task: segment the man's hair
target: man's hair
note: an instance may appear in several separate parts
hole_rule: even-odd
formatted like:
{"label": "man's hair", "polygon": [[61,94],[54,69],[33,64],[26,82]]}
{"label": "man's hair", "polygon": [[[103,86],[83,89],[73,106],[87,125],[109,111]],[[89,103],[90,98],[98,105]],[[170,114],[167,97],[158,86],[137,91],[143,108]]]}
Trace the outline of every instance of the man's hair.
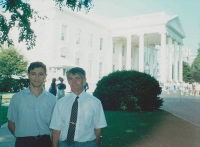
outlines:
{"label": "man's hair", "polygon": [[76,67],[72,68],[66,72],[67,78],[69,78],[69,74],[74,74],[72,75],[78,74],[83,78],[87,77],[86,76],[85,70],[79,67]]}
{"label": "man's hair", "polygon": [[45,74],[47,70],[46,69],[46,65],[41,62],[37,61],[38,62],[33,62],[29,65],[28,69],[28,73],[30,73],[30,70],[34,70],[33,69],[41,67],[42,68],[45,70]]}

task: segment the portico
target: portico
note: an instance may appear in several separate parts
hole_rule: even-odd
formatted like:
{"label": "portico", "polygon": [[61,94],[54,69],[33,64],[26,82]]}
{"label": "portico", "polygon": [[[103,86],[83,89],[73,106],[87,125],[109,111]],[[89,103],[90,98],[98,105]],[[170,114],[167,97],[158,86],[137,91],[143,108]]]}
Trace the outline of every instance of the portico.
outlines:
{"label": "portico", "polygon": [[[138,16],[138,19],[128,18],[116,20],[113,23],[113,28],[112,32],[113,44],[118,44],[117,48],[119,53],[118,62],[119,71],[125,66],[127,71],[131,69],[141,71],[139,72],[144,72],[148,69],[148,73],[158,79],[160,82],[165,83],[168,81],[173,82],[182,82],[182,48],[183,42],[182,40],[185,36],[184,32],[181,25],[178,17],[168,18],[165,13],[158,13],[160,14],[149,15],[149,17],[143,16]],[[124,57],[122,56],[124,48],[126,53]],[[149,20],[157,20],[153,22]],[[122,23],[116,23],[120,21]],[[140,23],[141,27],[138,27]],[[120,40],[120,43],[117,42]],[[115,58],[115,56],[112,57]]]}

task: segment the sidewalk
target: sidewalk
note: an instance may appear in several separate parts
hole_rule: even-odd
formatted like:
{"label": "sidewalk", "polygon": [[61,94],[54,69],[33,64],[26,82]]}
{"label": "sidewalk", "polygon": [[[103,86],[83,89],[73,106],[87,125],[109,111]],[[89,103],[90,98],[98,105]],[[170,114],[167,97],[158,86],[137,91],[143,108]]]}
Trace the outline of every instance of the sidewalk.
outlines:
{"label": "sidewalk", "polygon": [[7,125],[7,123],[3,125],[2,126],[0,129],[0,147],[14,147],[15,142],[15,138],[13,136],[9,131]]}

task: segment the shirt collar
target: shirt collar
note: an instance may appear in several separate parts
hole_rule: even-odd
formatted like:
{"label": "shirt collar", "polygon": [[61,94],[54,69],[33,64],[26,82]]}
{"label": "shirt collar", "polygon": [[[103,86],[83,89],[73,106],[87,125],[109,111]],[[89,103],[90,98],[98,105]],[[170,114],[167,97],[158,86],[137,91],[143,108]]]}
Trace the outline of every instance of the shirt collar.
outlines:
{"label": "shirt collar", "polygon": [[[25,89],[25,93],[29,94],[33,92],[30,91],[30,86],[27,86],[29,87]],[[45,87],[42,87],[42,91],[41,95],[45,95],[43,94],[48,95],[48,92],[43,88]]]}
{"label": "shirt collar", "polygon": [[86,93],[84,90],[78,95],[74,94],[76,93],[71,92],[72,96],[74,99],[78,96],[79,98],[80,99],[84,97]]}

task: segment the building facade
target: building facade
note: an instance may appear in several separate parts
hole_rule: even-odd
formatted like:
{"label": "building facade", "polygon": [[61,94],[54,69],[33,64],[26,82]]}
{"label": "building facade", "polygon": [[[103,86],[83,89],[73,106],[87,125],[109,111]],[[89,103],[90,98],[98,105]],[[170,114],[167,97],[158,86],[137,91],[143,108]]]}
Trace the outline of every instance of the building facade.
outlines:
{"label": "building facade", "polygon": [[84,68],[87,74],[87,80],[90,87],[89,91],[94,91],[97,82],[104,76],[116,70],[136,70],[140,72],[145,72],[153,76],[161,82],[164,83],[168,81],[182,81],[182,52],[183,40],[185,37],[184,31],[178,16],[170,16],[163,12],[118,19],[107,19],[97,14],[92,10],[86,14],[83,12],[75,12],[65,8],[62,10],[56,7],[54,3],[34,1],[31,5],[37,5],[39,15],[48,17],[46,19],[37,21],[33,23],[33,28],[37,36],[36,45],[33,49],[28,51],[24,50],[23,52],[29,60],[30,62],[39,60],[44,62],[48,67],[48,76],[47,83],[50,83],[52,78],[64,77],[66,82],[65,72],[72,67],[77,66]]}

